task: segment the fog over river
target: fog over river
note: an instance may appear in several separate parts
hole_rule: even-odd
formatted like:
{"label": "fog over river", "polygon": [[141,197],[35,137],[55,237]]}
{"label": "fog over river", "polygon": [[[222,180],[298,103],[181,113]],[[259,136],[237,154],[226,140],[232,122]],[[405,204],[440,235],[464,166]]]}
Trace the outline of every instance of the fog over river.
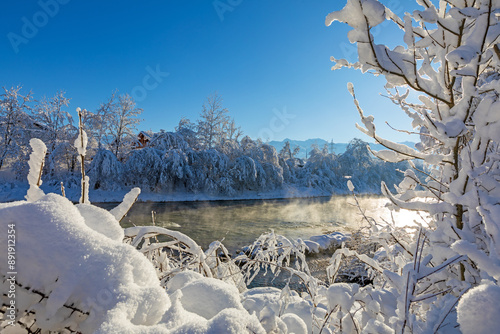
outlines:
{"label": "fog over river", "polygon": [[[326,198],[274,200],[215,201],[205,202],[136,202],[122,222],[122,227],[129,227],[135,225],[152,225],[152,210],[156,216],[155,221],[156,225],[181,232],[189,236],[205,249],[213,240],[222,240],[223,244],[232,252],[242,247],[250,244],[261,234],[273,230],[277,233],[293,239],[301,238],[306,239],[312,236],[335,231],[351,233],[362,225],[366,225],[352,196],[334,196]],[[358,198],[360,204],[366,215],[374,218],[380,222],[391,219],[390,211],[385,206],[387,199],[380,197],[363,196]],[[417,216],[400,211],[395,218],[399,224],[410,224]],[[109,209],[117,205],[117,203],[102,203],[97,205]]]}

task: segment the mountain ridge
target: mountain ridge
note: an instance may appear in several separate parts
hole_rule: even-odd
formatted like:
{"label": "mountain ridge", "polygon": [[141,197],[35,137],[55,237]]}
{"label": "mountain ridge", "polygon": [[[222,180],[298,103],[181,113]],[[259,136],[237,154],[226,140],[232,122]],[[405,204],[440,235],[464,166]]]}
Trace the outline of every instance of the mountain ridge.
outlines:
{"label": "mountain ridge", "polygon": [[[301,158],[306,158],[311,150],[312,149],[312,145],[316,144],[321,150],[325,144],[328,144],[329,151],[330,153],[341,154],[345,152],[347,147],[350,143],[342,143],[330,142],[320,138],[313,138],[305,140],[295,140],[287,138],[280,141],[270,141],[269,144],[274,147],[279,153],[287,140],[290,142],[290,146],[292,150],[296,147],[300,147],[300,151],[296,157]],[[385,149],[382,145],[374,143],[368,143],[371,149],[378,151],[379,150]],[[414,142],[406,141],[404,142],[398,142],[407,145],[413,148],[415,144]]]}

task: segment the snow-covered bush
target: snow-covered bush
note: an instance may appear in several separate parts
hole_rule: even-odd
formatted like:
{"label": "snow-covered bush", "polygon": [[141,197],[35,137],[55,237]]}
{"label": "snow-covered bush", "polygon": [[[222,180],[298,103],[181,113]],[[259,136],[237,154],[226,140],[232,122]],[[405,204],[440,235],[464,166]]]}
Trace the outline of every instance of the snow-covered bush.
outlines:
{"label": "snow-covered bush", "polygon": [[180,149],[171,149],[165,153],[162,159],[163,161],[162,172],[159,184],[163,190],[172,191],[185,190],[189,180],[192,176],[192,169],[189,165],[186,153]]}
{"label": "snow-covered bush", "polygon": [[189,146],[181,132],[169,132],[161,131],[158,133],[153,133],[148,147],[153,147],[158,149],[162,151],[167,151],[173,149],[188,150]]}
{"label": "snow-covered bush", "polygon": [[[365,259],[375,273],[376,290],[369,292],[374,301],[382,293],[386,302],[375,305],[365,304],[362,318],[353,318],[358,329],[392,332],[390,327],[401,333],[452,331],[457,323],[457,303],[463,295],[462,307],[458,307],[458,321],[463,332],[475,332],[485,328],[498,328],[498,317],[470,317],[468,307],[479,307],[481,297],[488,288],[475,288],[466,293],[471,286],[498,284],[497,264],[500,259],[498,248],[500,212],[497,208],[500,199],[498,189],[500,177],[498,166],[499,122],[498,114],[499,82],[499,2],[490,0],[476,1],[442,1],[437,5],[430,1],[416,1],[422,8],[406,14],[401,19],[377,0],[349,0],[344,8],[327,16],[326,25],[338,21],[346,23],[354,29],[347,36],[358,48],[358,62],[352,63],[343,59],[331,59],[336,63],[333,69],[350,67],[385,77],[388,96],[410,117],[414,130],[421,135],[421,142],[414,148],[388,141],[378,136],[373,116],[366,116],[356,98],[352,84],[348,85],[363,125],[357,126],[361,131],[388,149],[371,153],[386,161],[421,160],[428,165],[426,169],[406,170],[404,179],[392,194],[384,182],[381,189],[396,209],[418,210],[424,213],[420,228],[411,231],[378,226],[370,220],[374,237],[384,246],[378,254],[378,261]],[[404,45],[392,48],[376,43],[372,30],[387,19],[404,31]],[[346,290],[346,294],[362,305],[356,298],[367,289],[356,291]],[[418,95],[419,102],[412,102],[409,94]],[[486,298],[482,298],[487,309],[491,304]],[[337,264],[335,259],[332,263],[333,269]]]}
{"label": "snow-covered bush", "polygon": [[123,168],[123,179],[126,185],[139,186],[149,190],[157,190],[161,179],[164,173],[164,165],[162,159],[162,152],[158,149],[146,147],[146,148],[139,150],[133,150],[126,161]]}
{"label": "snow-covered bush", "polygon": [[123,175],[123,165],[110,150],[103,149],[99,149],[92,159],[88,173],[90,180],[90,188],[93,189],[114,190],[121,187]]}

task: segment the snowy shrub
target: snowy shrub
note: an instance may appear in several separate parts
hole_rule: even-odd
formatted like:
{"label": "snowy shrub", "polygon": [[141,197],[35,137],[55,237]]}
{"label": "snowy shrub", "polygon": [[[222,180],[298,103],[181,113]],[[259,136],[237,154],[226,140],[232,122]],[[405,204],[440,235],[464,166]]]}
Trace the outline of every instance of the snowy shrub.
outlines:
{"label": "snowy shrub", "polygon": [[173,149],[186,150],[189,148],[189,144],[185,140],[181,133],[167,132],[161,131],[153,134],[148,147],[152,147],[162,151],[168,151]]}
{"label": "snowy shrub", "polygon": [[110,150],[100,149],[94,156],[89,169],[88,173],[90,180],[90,189],[114,190],[118,189],[121,184],[123,176],[123,165]]}
{"label": "snowy shrub", "polygon": [[139,186],[147,188],[149,190],[157,190],[157,186],[159,185],[160,179],[164,173],[164,165],[161,156],[162,156],[161,151],[154,148],[147,147],[139,150],[133,150],[126,161],[123,168],[123,178],[126,185],[133,186]]}
{"label": "snowy shrub", "polygon": [[224,175],[225,175],[229,165],[229,161],[228,157],[215,149],[207,149],[209,150],[193,151],[189,151],[187,154],[189,163],[192,169],[193,179],[189,185],[190,188],[198,191],[202,191],[208,194],[220,194],[220,182]]}
{"label": "snowy shrub", "polygon": [[265,174],[265,177],[266,185],[264,189],[271,190],[278,189],[282,186],[284,181],[282,168],[271,163],[263,163],[262,168]]}
{"label": "snowy shrub", "polygon": [[185,190],[187,184],[187,180],[192,176],[192,172],[191,168],[188,164],[188,160],[185,152],[180,149],[171,149],[165,153],[162,159],[162,170],[161,177],[159,182],[159,186],[163,189],[172,191],[177,190]]}
{"label": "snowy shrub", "polygon": [[253,190],[258,189],[257,180],[257,171],[256,162],[251,158],[247,156],[243,156],[237,158],[234,162],[232,167],[229,172],[233,180],[234,185],[235,189],[240,190]]}
{"label": "snowy shrub", "polygon": [[135,247],[147,257],[154,265],[157,270],[160,281],[165,282],[178,272],[188,269],[198,272],[202,272],[206,276],[211,277],[211,273],[210,269],[205,262],[206,257],[202,249],[189,237],[179,232],[159,227],[133,227],[125,229],[125,242]]}

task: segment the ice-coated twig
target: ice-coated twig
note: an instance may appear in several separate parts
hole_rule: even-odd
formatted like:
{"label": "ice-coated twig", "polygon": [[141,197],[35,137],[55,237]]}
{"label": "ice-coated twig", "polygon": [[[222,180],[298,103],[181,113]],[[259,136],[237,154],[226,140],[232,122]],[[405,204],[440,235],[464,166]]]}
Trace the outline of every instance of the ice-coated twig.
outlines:
{"label": "ice-coated twig", "polygon": [[27,201],[31,202],[37,200],[45,194],[39,187],[41,186],[42,182],[41,176],[43,171],[44,161],[47,150],[46,146],[41,140],[33,137],[30,141],[30,145],[32,149],[28,163],[29,167],[28,179],[29,187],[27,194],[25,197]]}
{"label": "ice-coated twig", "polygon": [[109,211],[115,217],[118,222],[120,222],[128,212],[137,199],[141,191],[140,188],[136,187],[132,189],[125,195],[121,204]]}
{"label": "ice-coated twig", "polygon": [[74,145],[78,152],[80,156],[81,168],[81,196],[79,202],[83,204],[83,203],[90,204],[88,192],[89,186],[89,178],[85,174],[85,161],[86,149],[88,140],[86,132],[83,129],[82,114],[82,110],[79,108],[77,108],[79,119],[79,136],[75,139]]}

